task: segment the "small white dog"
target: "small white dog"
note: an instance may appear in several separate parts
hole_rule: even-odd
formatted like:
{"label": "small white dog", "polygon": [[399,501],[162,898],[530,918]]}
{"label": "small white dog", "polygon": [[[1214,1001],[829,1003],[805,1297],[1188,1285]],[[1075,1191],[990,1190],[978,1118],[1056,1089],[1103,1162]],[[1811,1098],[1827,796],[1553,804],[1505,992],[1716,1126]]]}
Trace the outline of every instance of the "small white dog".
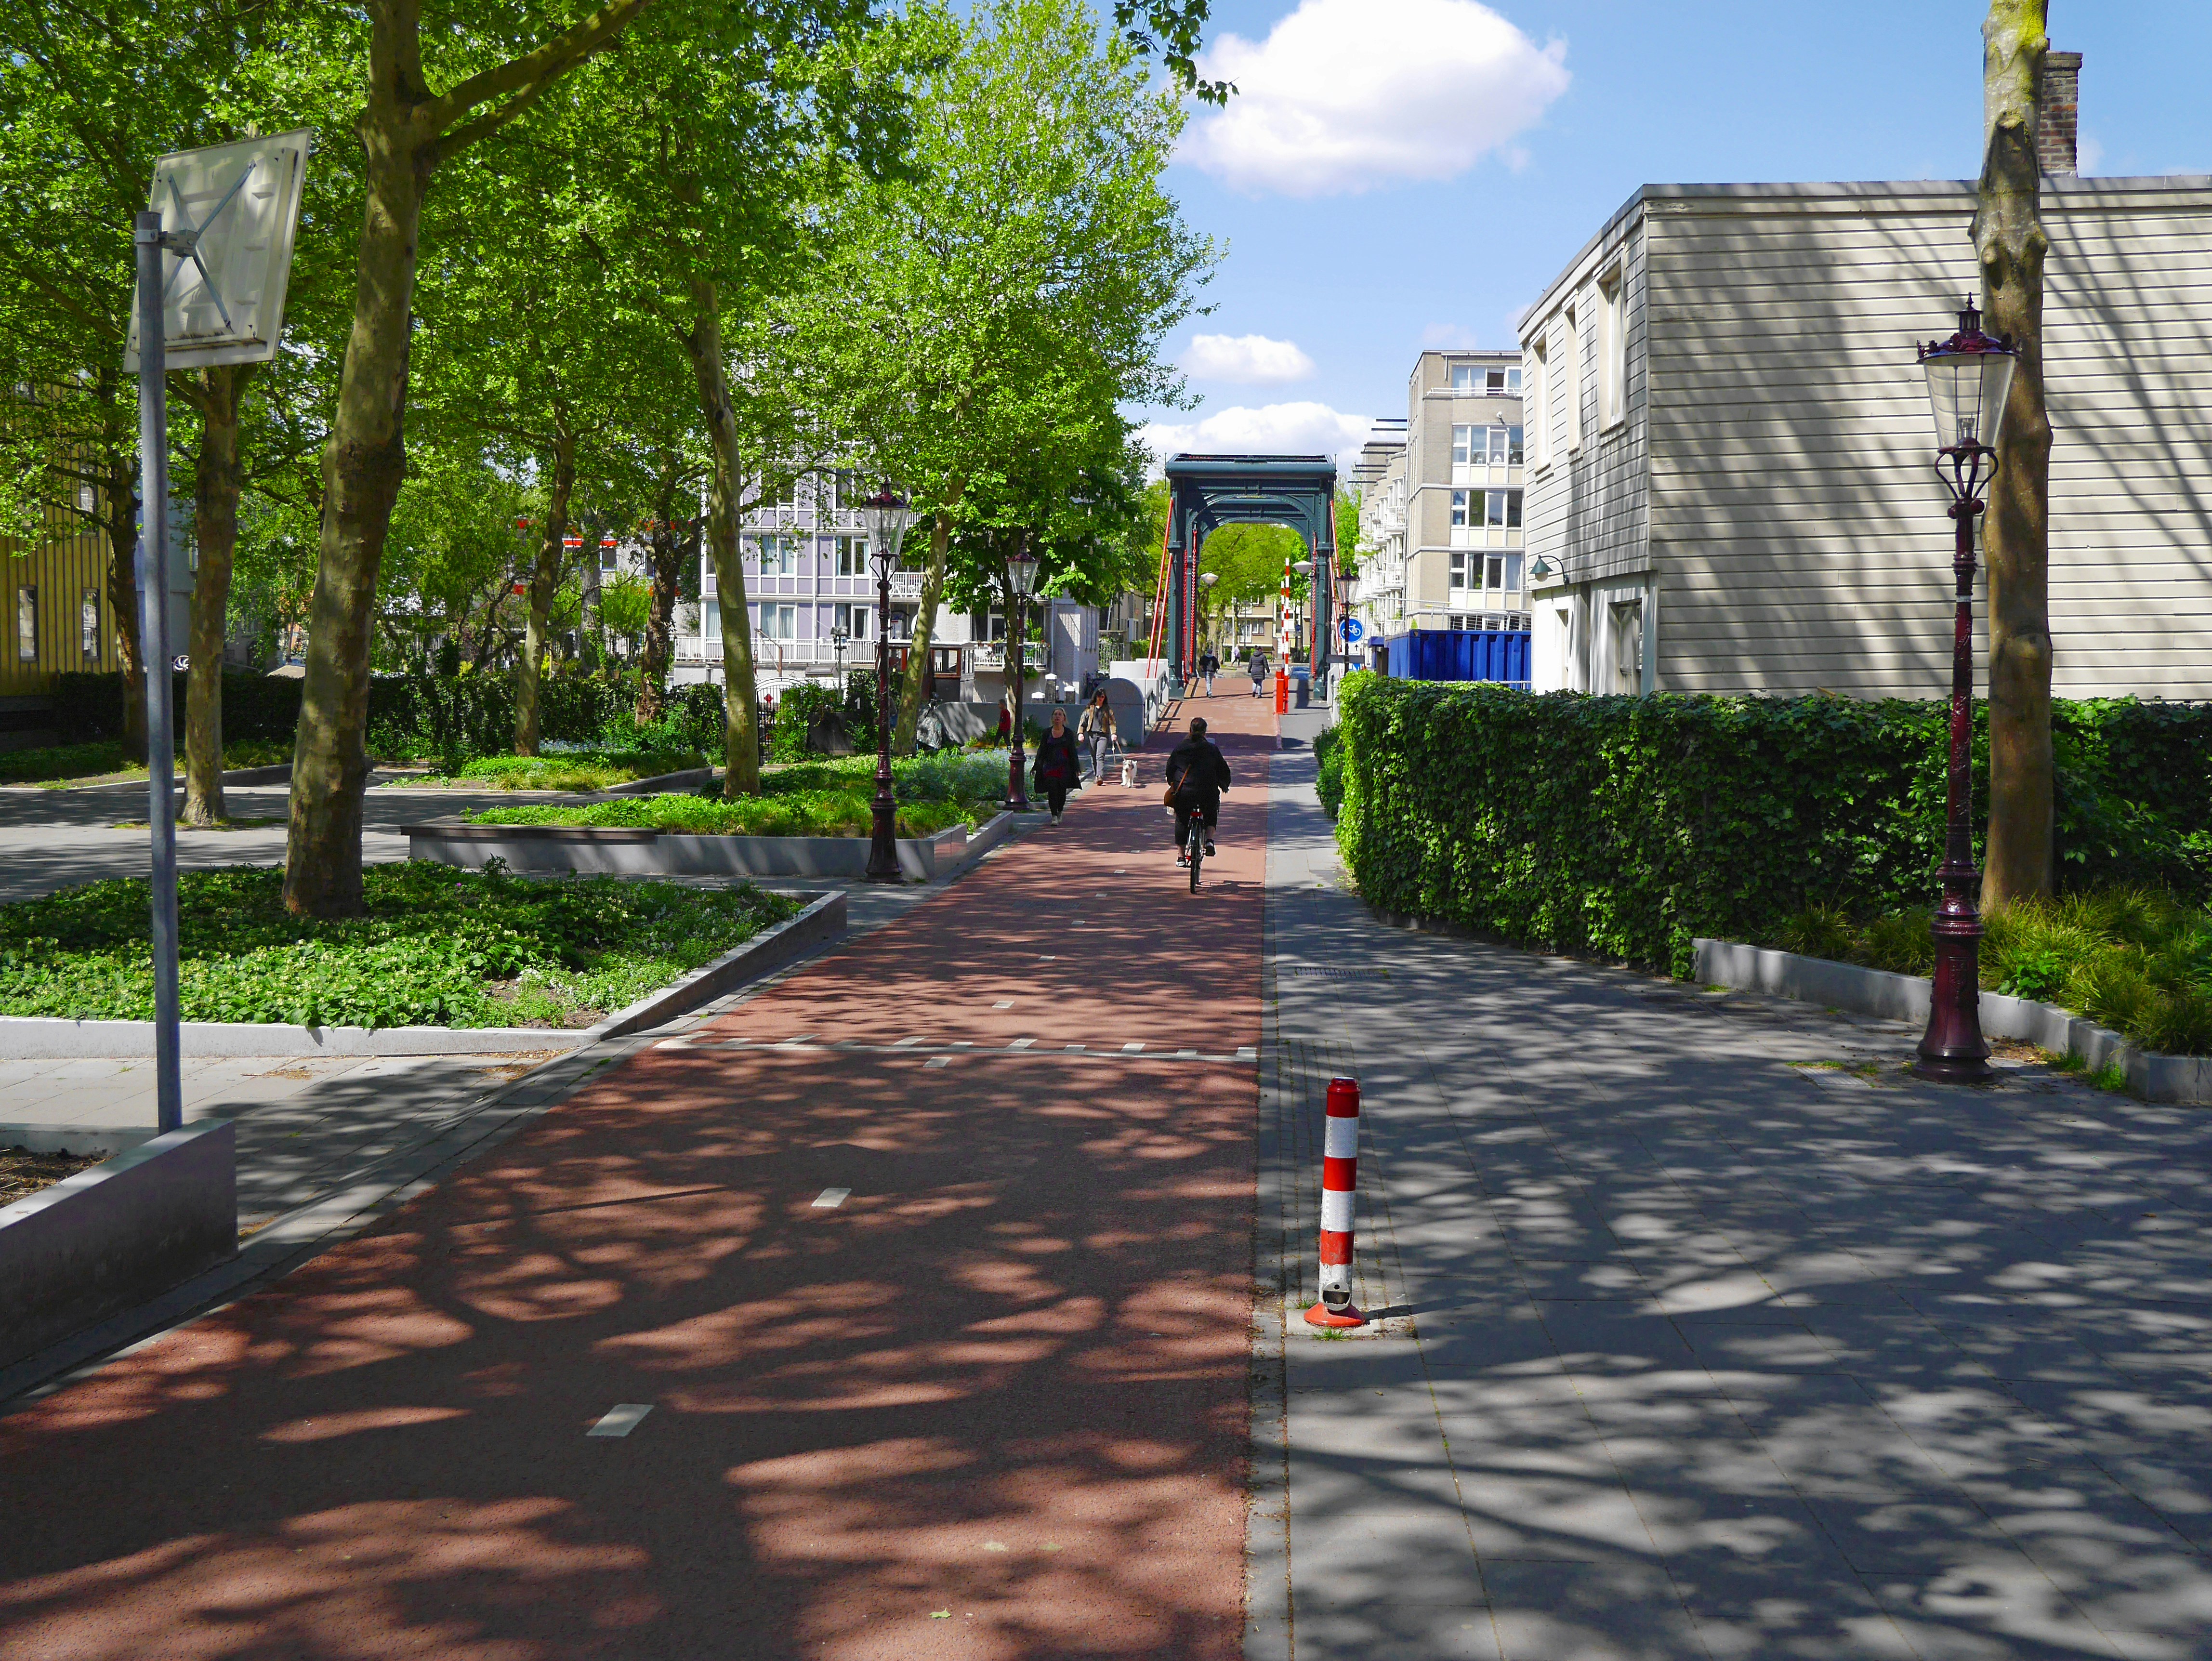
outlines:
{"label": "small white dog", "polygon": [[1133,757],[1125,757],[1121,763],[1121,779],[1123,788],[1134,788],[1137,782],[1137,767]]}

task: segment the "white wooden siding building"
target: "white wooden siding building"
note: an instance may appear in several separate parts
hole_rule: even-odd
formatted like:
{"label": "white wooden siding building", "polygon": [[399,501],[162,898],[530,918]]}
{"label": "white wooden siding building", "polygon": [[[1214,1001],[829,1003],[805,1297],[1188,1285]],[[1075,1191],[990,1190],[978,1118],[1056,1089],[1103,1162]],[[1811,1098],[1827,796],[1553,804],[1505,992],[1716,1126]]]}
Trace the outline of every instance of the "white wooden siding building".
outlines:
{"label": "white wooden siding building", "polygon": [[[1948,687],[1952,538],[1915,342],[1950,334],[1961,299],[1977,293],[1971,183],[1645,186],[1612,217],[1526,313],[1521,328],[1528,403],[1526,514],[1536,688],[1940,697]],[[2052,429],[2049,584],[2057,694],[2212,698],[2212,178],[2045,179],[2045,374]]]}

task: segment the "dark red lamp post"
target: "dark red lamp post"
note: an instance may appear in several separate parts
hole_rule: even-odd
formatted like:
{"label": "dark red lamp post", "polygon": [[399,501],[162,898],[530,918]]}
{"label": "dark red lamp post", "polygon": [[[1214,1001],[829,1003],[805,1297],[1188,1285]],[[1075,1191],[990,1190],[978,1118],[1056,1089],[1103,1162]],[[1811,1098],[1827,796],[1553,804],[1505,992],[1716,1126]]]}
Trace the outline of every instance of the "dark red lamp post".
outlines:
{"label": "dark red lamp post", "polygon": [[903,880],[896,850],[896,810],[890,756],[889,618],[890,574],[897,564],[900,548],[914,514],[907,501],[886,487],[860,504],[870,538],[872,561],[880,592],[877,624],[877,684],[878,756],[875,794],[872,805],[872,842],[866,878],[870,881],[896,883]]}
{"label": "dark red lamp post", "polygon": [[1973,864],[1971,818],[1971,748],[1972,679],[1972,588],[1975,564],[1975,522],[1984,508],[1981,492],[1995,469],[1998,438],[2018,354],[2010,340],[1982,332],[1978,311],[1970,302],[1961,310],[1956,334],[1918,348],[1939,436],[1936,470],[1953,499],[1955,595],[1946,850],[1941,871],[1942,900],[1933,924],[1936,958],[1929,1020],[1912,1071],[1923,1077],[1949,1082],[1986,1083],[1988,1051],[1978,1022],[1978,950],[1984,930],[1978,908],[1978,874]]}
{"label": "dark red lamp post", "polygon": [[1018,551],[1006,562],[1012,614],[1007,658],[1012,705],[1008,789],[1003,807],[1004,811],[1030,812],[1032,807],[1026,795],[1024,741],[1023,624],[1024,603],[1033,593],[1039,562],[1018,544]]}

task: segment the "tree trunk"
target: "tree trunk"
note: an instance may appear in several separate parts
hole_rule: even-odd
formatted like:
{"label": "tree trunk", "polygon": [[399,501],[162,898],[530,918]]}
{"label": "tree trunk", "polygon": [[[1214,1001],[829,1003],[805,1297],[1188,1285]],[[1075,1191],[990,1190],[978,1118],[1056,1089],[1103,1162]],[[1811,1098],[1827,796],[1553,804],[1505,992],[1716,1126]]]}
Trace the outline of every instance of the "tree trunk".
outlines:
{"label": "tree trunk", "polygon": [[1990,332],[2010,336],[2019,349],[1984,532],[1988,577],[1990,794],[1981,904],[1985,911],[2012,899],[2049,894],[2053,882],[2052,645],[2048,618],[2048,491],[2051,432],[2045,401],[2041,328],[2045,236],[2039,222],[2037,103],[2047,44],[2045,0],[1993,0],[1985,25],[1985,155],[1973,232]]}
{"label": "tree trunk", "polygon": [[738,434],[728,391],[716,289],[710,282],[693,280],[694,323],[682,340],[695,370],[702,413],[713,448],[707,528],[715,575],[726,680],[726,799],[758,793],[760,761],[755,670],[738,534],[741,484]]}
{"label": "tree trunk", "polygon": [[372,88],[372,106],[358,123],[367,161],[367,189],[355,316],[345,353],[335,418],[323,459],[325,490],[317,583],[312,604],[290,801],[284,900],[294,914],[333,918],[362,910],[361,836],[368,768],[365,747],[373,610],[381,552],[405,466],[404,425],[418,225],[432,152],[415,139],[409,106],[388,102],[395,89]]}
{"label": "tree trunk", "polygon": [[575,441],[572,434],[556,428],[549,501],[538,553],[529,588],[525,644],[518,668],[514,744],[516,755],[537,756],[540,750],[540,685],[551,604],[561,581],[568,508],[575,479]]}
{"label": "tree trunk", "polygon": [[899,691],[898,711],[893,733],[893,752],[902,757],[914,753],[936,613],[943,598],[949,554],[951,504],[957,502],[964,485],[956,483],[945,508],[932,517],[931,548]]}
{"label": "tree trunk", "polygon": [[258,365],[239,364],[210,367],[191,373],[189,394],[200,412],[201,440],[194,472],[196,529],[198,558],[191,619],[185,745],[186,783],[183,818],[191,825],[212,825],[227,817],[222,786],[222,676],[227,614],[242,485],[239,418],[244,392]]}
{"label": "tree trunk", "polygon": [[[139,478],[133,432],[127,442],[117,443],[112,433],[105,446],[100,471],[106,476],[100,493],[100,522],[109,545],[109,560],[106,584],[110,620],[117,638],[123,713],[123,740],[128,758],[142,764],[148,759],[147,691],[135,565]],[[113,406],[103,385],[102,407]]]}
{"label": "tree trunk", "polygon": [[640,725],[650,725],[662,718],[665,682],[672,658],[673,620],[682,568],[682,546],[678,541],[672,518],[677,479],[672,459],[664,458],[654,506],[655,515],[650,534],[652,587],[635,716]]}

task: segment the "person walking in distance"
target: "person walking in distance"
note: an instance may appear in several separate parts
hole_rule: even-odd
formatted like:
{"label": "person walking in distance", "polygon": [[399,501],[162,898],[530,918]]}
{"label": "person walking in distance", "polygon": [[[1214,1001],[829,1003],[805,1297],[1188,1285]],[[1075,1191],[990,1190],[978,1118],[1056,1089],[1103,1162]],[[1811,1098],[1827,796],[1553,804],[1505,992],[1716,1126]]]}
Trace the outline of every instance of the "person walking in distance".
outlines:
{"label": "person walking in distance", "polygon": [[1056,706],[1052,714],[1050,730],[1037,741],[1032,769],[1033,782],[1046,796],[1053,824],[1060,823],[1069,790],[1079,778],[1079,763],[1075,734],[1068,731],[1065,708]]}
{"label": "person walking in distance", "polygon": [[1093,786],[1103,786],[1104,781],[1103,766],[1107,751],[1116,735],[1115,722],[1108,692],[1101,689],[1087,706],[1079,725],[1079,737],[1088,748],[1091,761],[1091,780]]}
{"label": "person walking in distance", "polygon": [[1255,700],[1261,697],[1266,673],[1266,662],[1264,654],[1255,650],[1249,660],[1249,666],[1253,687],[1252,696]]}
{"label": "person walking in distance", "polygon": [[1214,854],[1213,832],[1218,819],[1221,792],[1231,785],[1231,768],[1223,752],[1206,736],[1207,722],[1201,717],[1191,721],[1188,735],[1170,755],[1165,767],[1169,800],[1175,811],[1178,865],[1186,863],[1185,848],[1193,813],[1202,814],[1206,830],[1205,853]]}
{"label": "person walking in distance", "polygon": [[1206,694],[1209,698],[1214,695],[1214,679],[1220,667],[1218,656],[1210,649],[1201,657],[1200,667],[1205,682]]}

